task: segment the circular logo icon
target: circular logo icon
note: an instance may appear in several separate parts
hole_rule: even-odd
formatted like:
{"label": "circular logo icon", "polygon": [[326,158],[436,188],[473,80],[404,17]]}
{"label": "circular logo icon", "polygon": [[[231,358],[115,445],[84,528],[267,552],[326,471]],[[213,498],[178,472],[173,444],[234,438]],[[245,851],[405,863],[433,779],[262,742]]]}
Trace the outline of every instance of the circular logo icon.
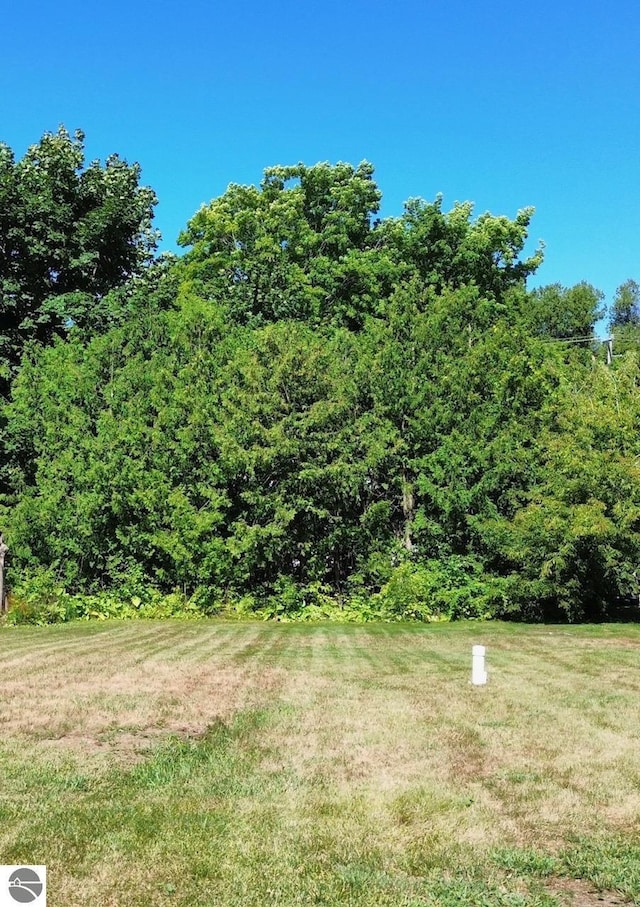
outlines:
{"label": "circular logo icon", "polygon": [[23,904],[33,903],[39,897],[43,890],[43,883],[35,871],[27,867],[23,867],[14,871],[9,878],[9,893],[14,900],[18,903]]}

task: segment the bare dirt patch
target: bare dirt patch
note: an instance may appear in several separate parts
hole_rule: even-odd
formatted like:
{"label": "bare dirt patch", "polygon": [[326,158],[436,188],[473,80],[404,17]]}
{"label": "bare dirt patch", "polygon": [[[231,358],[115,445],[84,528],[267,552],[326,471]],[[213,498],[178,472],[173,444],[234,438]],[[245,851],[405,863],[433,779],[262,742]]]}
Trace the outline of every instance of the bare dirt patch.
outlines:
{"label": "bare dirt patch", "polygon": [[560,899],[562,904],[568,907],[622,907],[631,903],[616,892],[610,891],[596,891],[583,880],[555,878],[545,886],[548,893]]}

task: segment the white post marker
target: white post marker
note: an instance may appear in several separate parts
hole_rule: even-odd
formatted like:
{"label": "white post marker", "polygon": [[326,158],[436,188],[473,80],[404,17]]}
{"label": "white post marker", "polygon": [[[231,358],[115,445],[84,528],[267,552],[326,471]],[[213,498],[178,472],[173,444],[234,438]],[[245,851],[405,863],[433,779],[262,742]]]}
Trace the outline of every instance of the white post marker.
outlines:
{"label": "white post marker", "polygon": [[485,685],[487,682],[487,672],[485,668],[485,656],[486,650],[484,646],[475,644],[472,648],[472,677],[471,681],[473,685]]}

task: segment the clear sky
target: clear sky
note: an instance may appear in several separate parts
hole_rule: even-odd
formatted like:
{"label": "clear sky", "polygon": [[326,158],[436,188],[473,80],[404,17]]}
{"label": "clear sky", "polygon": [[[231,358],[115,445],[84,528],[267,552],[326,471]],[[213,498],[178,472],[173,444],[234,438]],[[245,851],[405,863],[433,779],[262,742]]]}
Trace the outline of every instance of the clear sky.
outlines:
{"label": "clear sky", "polygon": [[160,197],[155,224],[163,233],[163,248],[175,248],[175,238],[199,205],[222,193],[230,182],[257,183],[266,165],[369,160],[375,165],[385,215],[399,214],[407,197],[444,195],[445,210],[457,200],[474,200],[477,211],[513,216],[521,206],[536,206],[530,245],[543,238],[547,255],[534,283],[590,281],[611,299],[617,285],[630,276],[640,280],[640,5],[639,1],[494,0],[345,0],[221,3],[217,0],[101,2],[66,0],[13,3],[4,0],[0,36],[0,137],[21,157],[27,146],[60,125],[85,130],[88,159],[104,158],[112,151],[143,166],[143,179]]}

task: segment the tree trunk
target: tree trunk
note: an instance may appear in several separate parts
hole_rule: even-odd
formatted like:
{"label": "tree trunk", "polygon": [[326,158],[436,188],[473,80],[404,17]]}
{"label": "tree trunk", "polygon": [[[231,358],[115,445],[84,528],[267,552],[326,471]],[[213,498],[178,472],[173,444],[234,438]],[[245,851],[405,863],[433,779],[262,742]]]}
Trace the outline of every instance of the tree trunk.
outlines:
{"label": "tree trunk", "polygon": [[8,546],[4,542],[2,534],[0,534],[0,613],[4,613],[7,609],[6,604],[6,597],[4,577],[5,557],[8,550]]}
{"label": "tree trunk", "polygon": [[413,544],[411,536],[411,531],[415,508],[415,501],[412,484],[409,480],[405,472],[403,470],[402,489],[402,505],[404,520],[404,532],[403,543],[407,551],[413,551]]}

